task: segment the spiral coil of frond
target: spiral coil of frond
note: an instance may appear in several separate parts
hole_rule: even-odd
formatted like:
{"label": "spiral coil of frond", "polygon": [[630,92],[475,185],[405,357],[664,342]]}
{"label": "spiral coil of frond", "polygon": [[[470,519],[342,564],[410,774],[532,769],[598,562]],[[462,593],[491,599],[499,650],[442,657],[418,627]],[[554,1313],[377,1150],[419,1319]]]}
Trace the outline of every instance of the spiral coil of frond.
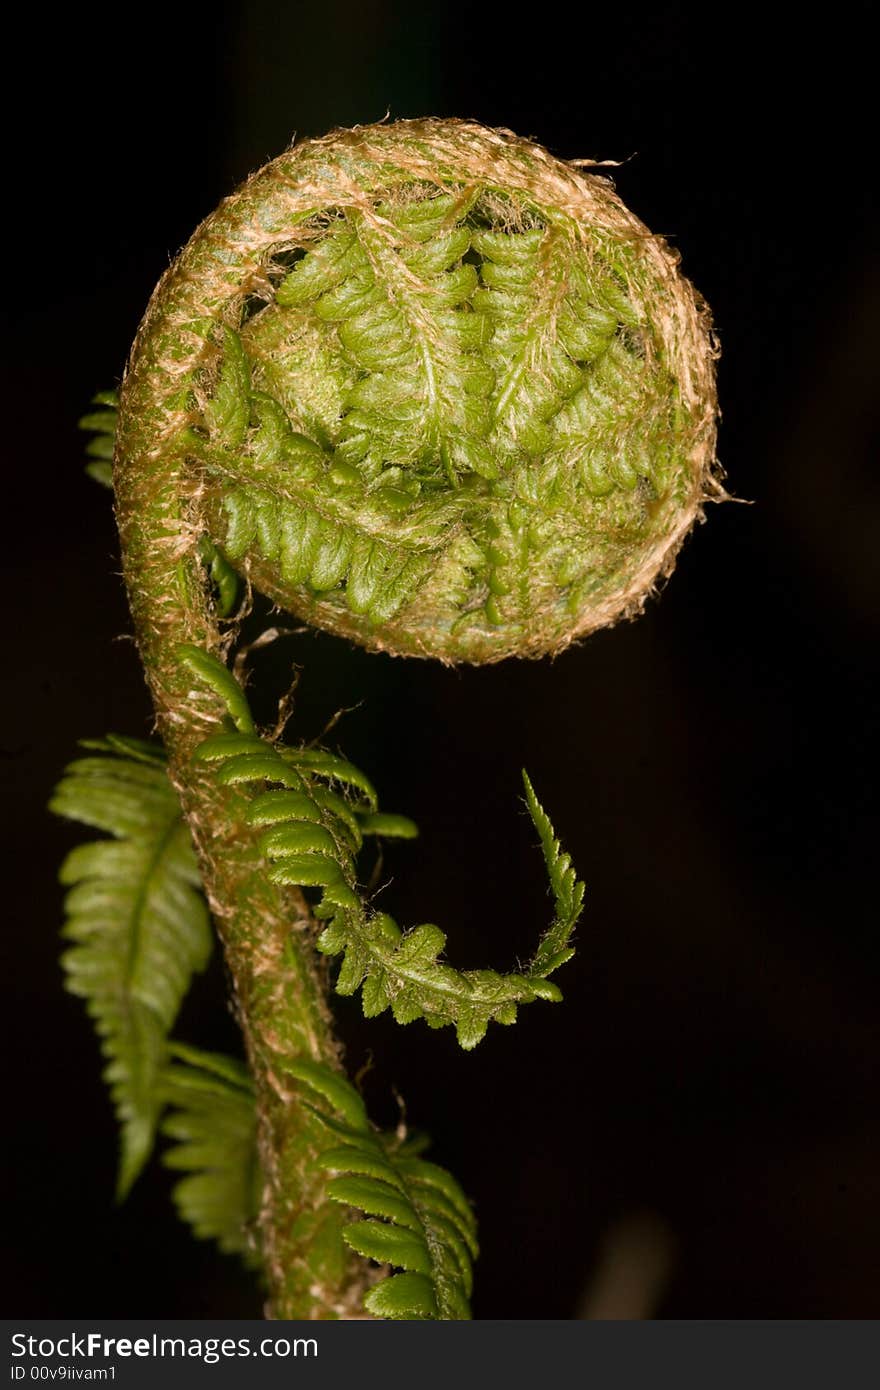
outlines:
{"label": "spiral coil of frond", "polygon": [[477,662],[547,652],[640,608],[714,489],[714,352],[706,314],[668,248],[625,209],[606,180],[554,160],[542,149],[505,133],[453,121],[414,121],[357,129],[301,144],[262,169],[207,220],[160,285],[137,341],[122,404],[122,450],[149,459],[175,452],[191,497],[189,524],[199,527],[275,601],[317,625],[392,652]]}

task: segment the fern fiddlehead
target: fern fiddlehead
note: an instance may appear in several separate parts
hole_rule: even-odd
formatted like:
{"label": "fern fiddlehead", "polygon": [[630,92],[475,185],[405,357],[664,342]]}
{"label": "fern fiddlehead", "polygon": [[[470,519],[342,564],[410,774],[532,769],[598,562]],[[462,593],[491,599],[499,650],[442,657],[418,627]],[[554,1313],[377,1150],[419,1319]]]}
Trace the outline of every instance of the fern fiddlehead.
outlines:
{"label": "fern fiddlehead", "polygon": [[[376,812],[370,783],[331,754],[280,746],[257,731],[242,688],[224,663],[234,569],[281,607],[372,648],[457,662],[546,653],[640,608],[713,491],[714,395],[711,340],[705,314],[667,248],[624,209],[605,180],[581,173],[508,134],[457,122],[414,121],[343,132],[298,146],[257,173],[204,223],[158,286],[136,339],[122,391],[113,477],[127,588],[158,723],[230,968],[253,1081],[262,1185],[257,1227],[273,1308],[278,1316],[345,1316],[357,1309],[374,1274],[363,1257],[394,1263],[403,1272],[366,1298],[375,1313],[392,1316],[465,1316],[473,1236],[455,1195],[427,1202],[428,1170],[405,1172],[360,1120],[346,1133],[356,1166],[327,1159],[329,1118],[308,1096],[318,1077],[342,1087],[320,953],[343,956],[338,989],[362,989],[365,1012],[455,1026],[463,1046],[475,1045],[491,1019],[511,1023],[518,1004],[559,993],[547,977],[567,958],[583,892],[526,780],[527,805],[538,830],[556,902],[556,918],[525,973],[457,972],[437,959],[446,938],[432,925],[405,932],[362,902],[354,860],[362,833],[405,826]],[[353,1233],[340,1201],[411,1234]]]}

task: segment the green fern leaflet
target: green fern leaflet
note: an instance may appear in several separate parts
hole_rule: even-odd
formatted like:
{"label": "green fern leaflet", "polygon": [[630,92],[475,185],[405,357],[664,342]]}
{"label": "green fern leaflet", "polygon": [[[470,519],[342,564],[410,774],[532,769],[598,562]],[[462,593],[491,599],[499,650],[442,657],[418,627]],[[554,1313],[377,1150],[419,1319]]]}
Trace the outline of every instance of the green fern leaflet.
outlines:
{"label": "green fern leaflet", "polygon": [[366,830],[384,826],[400,835],[414,832],[413,824],[400,817],[377,816],[376,794],[366,776],[349,763],[324,750],[295,748],[272,743],[257,734],[242,690],[224,665],[201,649],[183,645],[180,659],[222,699],[238,732],[216,735],[204,741],[195,753],[197,760],[215,764],[220,784],[254,788],[245,818],[261,830],[259,845],[269,862],[268,877],[279,884],[321,889],[314,916],[326,923],[316,945],[325,954],[343,957],[335,988],[343,995],[362,989],[363,1013],[370,1018],[390,1008],[398,1024],[422,1018],[433,1028],[454,1025],[460,1046],[470,1050],[485,1036],[489,1022],[514,1023],[518,1005],[538,999],[558,1001],[562,992],[546,977],[574,954],[569,941],[580,913],[584,891],[526,777],[527,806],[540,836],[556,907],[555,919],[526,973],[501,974],[486,970],[458,971],[440,959],[447,939],[439,927],[426,923],[404,933],[388,914],[370,912],[359,891],[355,858]]}
{"label": "green fern leaflet", "polygon": [[192,976],[206,966],[212,948],[209,923],[190,837],[159,751],[135,740],[111,737],[82,743],[91,753],[70,763],[49,804],[54,813],[106,833],[109,837],[78,846],[69,853],[61,867],[60,880],[66,887],[64,936],[73,943],[61,958],[68,990],[84,998],[101,1039],[107,1065],[105,1072],[121,1127],[118,1196],[125,1196],[152,1152],[161,1105],[160,1081],[166,1058],[167,1039]]}
{"label": "green fern leaflet", "polygon": [[463,1320],[471,1317],[472,1263],[478,1253],[476,1224],[469,1202],[455,1179],[442,1168],[419,1157],[395,1134],[376,1132],[369,1123],[361,1098],[347,1080],[317,1064],[304,1061],[289,1068],[292,1075],[306,1086],[315,1098],[314,1110],[322,1116],[333,1145],[319,1157],[320,1166],[332,1175],[325,1190],[334,1201],[362,1212],[362,1218],[343,1227],[343,1238],[356,1253],[399,1271],[370,1288],[363,1306],[376,1317],[400,1320]]}
{"label": "green fern leaflet", "polygon": [[91,403],[94,408],[78,420],[79,428],[93,435],[86,447],[87,462],[85,471],[92,479],[108,489],[112,489],[112,466],[118,411],[118,392],[114,390],[100,391],[92,399]]}
{"label": "green fern leaflet", "polygon": [[254,1233],[259,1205],[261,1179],[256,1144],[256,1117],[253,1086],[245,1065],[233,1059],[173,1042],[168,1049],[175,1061],[163,1074],[163,1096],[171,1108],[161,1124],[161,1133],[176,1142],[162,1154],[163,1165],[185,1174],[174,1186],[172,1195],[179,1215],[199,1238],[216,1240],[222,1252],[240,1254],[247,1265],[257,1268],[259,1261]]}

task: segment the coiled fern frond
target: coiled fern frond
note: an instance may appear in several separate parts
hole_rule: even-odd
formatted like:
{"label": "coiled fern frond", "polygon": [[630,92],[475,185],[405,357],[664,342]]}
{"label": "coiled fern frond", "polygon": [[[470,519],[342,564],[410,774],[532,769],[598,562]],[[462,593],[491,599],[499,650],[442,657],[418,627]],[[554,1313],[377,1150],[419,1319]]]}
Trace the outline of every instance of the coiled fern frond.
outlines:
{"label": "coiled fern frond", "polygon": [[721,494],[714,476],[714,349],[703,305],[676,271],[676,257],[623,207],[606,181],[554,161],[538,147],[466,123],[418,121],[341,132],[297,147],[263,169],[200,230],[154,303],[124,399],[124,414],[168,387],[159,425],[163,451],[180,451],[210,539],[263,592],[316,625],[389,651],[473,662],[547,652],[636,610],[665,573],[707,498]]}
{"label": "coiled fern frond", "polygon": [[[367,1306],[382,1316],[465,1317],[474,1242],[466,1202],[411,1153],[374,1134],[342,1072],[326,1000],[326,972],[311,948],[342,958],[336,988],[362,992],[364,1012],[455,1027],[462,1046],[474,1047],[491,1021],[512,1023],[519,1003],[560,997],[548,976],[567,959],[584,892],[526,778],[526,804],[539,835],[555,903],[554,921],[524,972],[457,971],[441,960],[445,934],[429,923],[406,932],[363,900],[355,860],[366,833],[413,835],[412,822],[379,812],[371,782],[344,758],[262,737],[228,661],[251,591],[329,631],[388,652],[478,663],[549,652],[640,609],[710,497],[721,495],[714,463],[714,345],[705,307],[677,270],[676,256],[621,205],[607,181],[556,161],[536,145],[462,121],[412,121],[356,129],[299,145],[264,167],[203,223],[156,289],[134,344],[120,395],[112,476],[129,599],[160,732],[221,937],[253,1077],[260,1173],[259,1250],[277,1317],[359,1315],[373,1260],[389,1258],[401,1272],[369,1293]],[[72,926],[78,941],[79,982],[106,1036],[118,1105],[128,1126],[126,1183],[149,1147],[159,1111],[147,1097],[159,1073],[167,1081],[167,1030],[198,952],[179,921],[166,941],[166,910],[156,911],[155,939],[177,961],[153,998],[121,949],[132,914],[113,858],[103,847],[92,878],[76,863]],[[235,1246],[246,1226],[242,1184],[227,1196],[236,1221],[228,1228],[213,1202],[230,1173],[208,1171],[223,1149],[207,1103],[214,1093],[243,1153],[246,1099],[236,1080],[193,1054],[176,1070],[179,1161],[192,1169],[183,1212],[199,1229]],[[112,831],[142,880],[155,872],[128,818]],[[92,452],[105,465],[116,420],[111,398],[83,424],[99,433]],[[366,1217],[352,1228],[342,1202],[359,1204]],[[112,885],[113,912],[101,907],[104,881]],[[134,1036],[147,1006],[146,1044]],[[339,1141],[326,1164],[328,1125]]]}
{"label": "coiled fern frond", "polygon": [[84,998],[101,1039],[108,1081],[120,1123],[119,1197],[126,1195],[152,1152],[161,1105],[160,1082],[167,1055],[167,1040],[194,972],[205,969],[213,943],[191,840],[160,751],[139,741],[112,736],[106,739],[83,741],[90,754],[70,763],[49,805],[56,814],[103,831],[110,837],[74,847],[61,866],[60,877],[66,887],[64,936],[73,943],[62,957],[68,990]]}

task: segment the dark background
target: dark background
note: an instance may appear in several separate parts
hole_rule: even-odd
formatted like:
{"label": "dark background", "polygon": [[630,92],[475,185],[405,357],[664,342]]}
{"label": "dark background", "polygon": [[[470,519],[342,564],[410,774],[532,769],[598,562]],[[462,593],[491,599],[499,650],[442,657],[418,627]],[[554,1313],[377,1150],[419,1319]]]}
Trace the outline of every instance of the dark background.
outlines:
{"label": "dark background", "polygon": [[[354,1068],[374,1056],[365,1090],[377,1115],[394,1119],[393,1085],[477,1203],[483,1242],[475,1304],[477,1317],[573,1318],[620,1221],[647,1212],[671,1261],[653,1310],[663,1318],[854,1317],[880,1313],[880,1145],[876,838],[869,820],[877,598],[876,346],[880,293],[873,242],[872,90],[865,5],[834,5],[813,30],[804,10],[734,5],[576,8],[424,7],[377,1],[77,8],[73,18],[20,17],[7,49],[7,77],[22,84],[7,125],[10,249],[5,258],[12,440],[2,546],[10,567],[4,610],[3,843],[8,853],[4,963],[7,1273],[9,1314],[36,1316],[252,1316],[259,1299],[234,1262],[192,1242],[170,1212],[167,1174],[149,1173],[121,1211],[112,1206],[115,1134],[88,1021],[59,983],[57,863],[77,832],[44,814],[49,789],[80,735],[148,729],[148,702],[131,642],[108,497],[83,477],[76,421],[94,389],[114,383],[154,281],[197,223],[242,177],[299,135],[385,116],[464,115],[533,135],[561,157],[630,158],[615,180],[637,214],[681,248],[685,269],[712,304],[722,343],[720,453],[732,492],[754,504],[711,507],[665,593],[638,622],[597,636],[553,662],[453,671],[366,655],[324,635],[296,639],[287,653],[305,666],[295,728],[313,737],[338,706],[358,704],[332,737],[379,782],[384,804],[419,820],[422,842],[392,850],[386,905],[402,922],[440,921],[456,964],[508,968],[527,953],[549,913],[540,858],[517,796],[524,764],[589,887],[578,956],[560,976],[565,1004],[528,1007],[514,1030],[493,1029],[474,1055],[460,1054],[450,1033],[361,1021],[351,1000],[338,1008]],[[179,1033],[202,1045],[234,1046],[217,967],[187,1005]]]}

